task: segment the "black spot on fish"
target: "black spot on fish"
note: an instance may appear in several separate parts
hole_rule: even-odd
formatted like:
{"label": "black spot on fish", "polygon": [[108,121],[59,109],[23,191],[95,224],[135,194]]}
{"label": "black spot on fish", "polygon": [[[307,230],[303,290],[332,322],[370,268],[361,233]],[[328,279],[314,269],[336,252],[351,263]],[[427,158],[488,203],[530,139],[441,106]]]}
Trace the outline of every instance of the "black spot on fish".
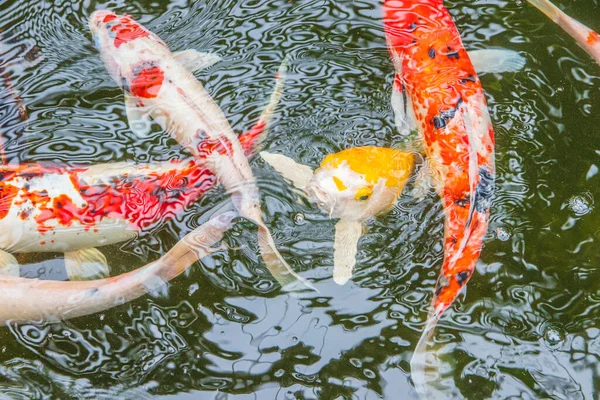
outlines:
{"label": "black spot on fish", "polygon": [[124,77],[122,75],[121,80],[121,85],[125,92],[130,93],[130,86],[128,80]]}
{"label": "black spot on fish", "polygon": [[410,31],[413,32],[417,29],[417,24],[414,22],[410,24],[409,27]]}
{"label": "black spot on fish", "polygon": [[459,59],[459,53],[456,51],[452,52],[451,52],[447,54],[447,57],[450,59]]}
{"label": "black spot on fish", "polygon": [[417,42],[417,40],[415,39],[413,39],[412,44],[416,44]]}
{"label": "black spot on fish", "polygon": [[63,208],[63,204],[60,202],[56,202],[56,207],[60,209],[61,209]]}
{"label": "black spot on fish", "polygon": [[456,277],[458,284],[462,286],[469,277],[469,273],[468,271],[465,271],[458,273]]}
{"label": "black spot on fish", "polygon": [[92,296],[96,294],[99,290],[98,288],[94,288],[87,290],[86,295],[88,296]]}
{"label": "black spot on fish", "polygon": [[455,200],[454,203],[459,206],[463,208],[467,206],[468,203],[469,205],[469,199],[467,198],[461,198],[463,199]]}
{"label": "black spot on fish", "polygon": [[433,118],[432,122],[435,128],[436,129],[445,128],[450,120],[455,116],[458,109],[463,101],[459,96],[456,107],[452,108],[453,109],[445,110],[441,111],[438,115]]}
{"label": "black spot on fish", "polygon": [[464,78],[460,80],[461,84],[465,84],[469,82],[476,82],[476,79],[474,75],[470,75],[466,78]]}
{"label": "black spot on fish", "polygon": [[494,192],[494,176],[486,167],[482,167],[479,172],[480,179],[478,184],[476,188],[475,197],[475,210],[481,213],[487,212],[490,208]]}
{"label": "black spot on fish", "polygon": [[430,48],[428,52],[428,56],[432,59],[434,59],[436,56],[436,52],[434,48]]}

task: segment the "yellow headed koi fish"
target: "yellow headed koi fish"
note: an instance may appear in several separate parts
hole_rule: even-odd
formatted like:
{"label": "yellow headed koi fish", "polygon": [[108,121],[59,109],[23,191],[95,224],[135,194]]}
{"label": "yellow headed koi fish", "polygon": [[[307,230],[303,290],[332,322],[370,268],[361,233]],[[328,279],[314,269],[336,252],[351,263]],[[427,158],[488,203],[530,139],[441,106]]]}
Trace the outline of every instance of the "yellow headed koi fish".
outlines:
{"label": "yellow headed koi fish", "polygon": [[335,227],[333,280],[342,286],[351,278],[356,261],[357,246],[363,230],[363,224],[367,219],[390,210],[402,192],[414,168],[414,154],[390,148],[368,146],[352,148],[326,156],[316,171],[307,166],[298,164],[288,157],[263,151],[260,154],[263,159],[317,204],[322,211],[339,220]]}

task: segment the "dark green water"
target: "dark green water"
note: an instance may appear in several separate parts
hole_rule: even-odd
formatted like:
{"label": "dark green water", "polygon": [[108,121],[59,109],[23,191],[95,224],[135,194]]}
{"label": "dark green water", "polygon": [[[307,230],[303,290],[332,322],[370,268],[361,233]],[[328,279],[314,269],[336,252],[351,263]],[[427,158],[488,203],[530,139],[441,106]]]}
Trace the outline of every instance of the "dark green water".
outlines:
{"label": "dark green water", "polygon": [[[240,227],[227,237],[231,248],[193,267],[188,274],[172,281],[166,294],[145,297],[100,314],[51,325],[24,324],[0,329],[0,398],[111,398],[324,399],[415,398],[408,363],[423,327],[442,256],[443,219],[438,199],[432,194],[423,202],[404,196],[391,214],[370,222],[368,234],[360,241],[356,277],[342,288],[331,279],[333,223],[300,197],[261,160],[251,162],[261,188],[264,212],[284,258],[321,291],[297,298],[281,293],[257,258],[253,232]],[[527,67],[519,73],[482,76],[497,137],[497,190],[489,233],[478,268],[465,297],[444,316],[437,331],[435,348],[443,361],[443,378],[469,399],[510,398],[598,399],[600,386],[600,212],[594,202],[600,195],[600,67],[565,33],[525,1],[447,1],[467,48],[504,47],[519,51],[527,57]],[[169,1],[48,2],[0,1],[1,61],[27,106],[29,122],[19,122],[14,101],[1,89],[0,127],[9,161],[57,161],[74,164],[132,160],[143,162],[179,158],[187,154],[158,130],[143,141],[128,130],[121,92],[107,74],[87,31],[87,16],[98,7],[133,15],[176,50],[191,48],[219,53],[225,61],[197,75],[240,133],[253,125],[273,87],[273,75],[285,53],[291,57],[291,71],[266,148],[315,167],[326,154],[357,145],[393,145],[395,135],[389,98],[393,71],[382,30],[380,2],[373,0],[347,1],[317,0],[223,0],[203,2]],[[203,214],[229,199],[222,189],[214,189],[182,215],[129,243],[103,249],[116,273],[136,268],[164,254],[179,238],[205,220]],[[556,2],[580,21],[600,31],[600,3],[596,0],[561,1]],[[21,263],[48,261],[53,255],[20,256]]]}

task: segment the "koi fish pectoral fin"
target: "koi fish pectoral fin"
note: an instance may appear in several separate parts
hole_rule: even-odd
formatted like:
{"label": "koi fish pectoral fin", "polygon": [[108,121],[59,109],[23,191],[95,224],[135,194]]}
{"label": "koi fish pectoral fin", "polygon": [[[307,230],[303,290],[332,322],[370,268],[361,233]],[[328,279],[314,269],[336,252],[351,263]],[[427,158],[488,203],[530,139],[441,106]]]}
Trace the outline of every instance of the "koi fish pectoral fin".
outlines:
{"label": "koi fish pectoral fin", "polygon": [[468,52],[469,57],[476,72],[480,75],[488,73],[495,73],[516,72],[522,69],[526,63],[526,59],[517,52],[515,51],[504,49],[483,49],[481,50],[473,50]]}
{"label": "koi fish pectoral fin", "polygon": [[208,68],[221,61],[221,57],[216,54],[212,53],[200,52],[196,50],[192,49],[172,53],[177,62],[182,65],[192,73],[204,69]]}
{"label": "koi fish pectoral fin", "polygon": [[393,109],[396,127],[399,133],[404,137],[409,137],[411,133],[418,130],[418,128],[414,111],[412,101],[400,83],[398,75],[395,76],[391,98],[391,104]]}
{"label": "koi fish pectoral fin", "polygon": [[333,278],[336,283],[343,286],[352,276],[354,267],[356,263],[356,256],[358,249],[358,242],[362,234],[363,228],[362,223],[358,221],[352,221],[340,219],[335,226],[334,249],[334,257]]}
{"label": "koi fish pectoral fin", "polygon": [[133,133],[142,139],[149,135],[151,128],[152,120],[150,116],[150,111],[146,107],[140,106],[136,98],[125,93],[125,100],[126,112],[129,126]]}
{"label": "koi fish pectoral fin", "polygon": [[17,278],[20,274],[20,270],[18,262],[15,257],[11,254],[0,249],[0,275],[17,276]]}
{"label": "koi fish pectoral fin", "polygon": [[88,248],[65,253],[65,268],[70,281],[76,281],[100,279],[109,277],[109,269],[106,258],[100,251],[94,248]]}
{"label": "koi fish pectoral fin", "polygon": [[305,193],[308,185],[313,176],[313,170],[308,166],[297,163],[292,159],[286,156],[270,153],[263,150],[260,154],[264,161],[271,166],[286,179],[290,181],[294,186]]}

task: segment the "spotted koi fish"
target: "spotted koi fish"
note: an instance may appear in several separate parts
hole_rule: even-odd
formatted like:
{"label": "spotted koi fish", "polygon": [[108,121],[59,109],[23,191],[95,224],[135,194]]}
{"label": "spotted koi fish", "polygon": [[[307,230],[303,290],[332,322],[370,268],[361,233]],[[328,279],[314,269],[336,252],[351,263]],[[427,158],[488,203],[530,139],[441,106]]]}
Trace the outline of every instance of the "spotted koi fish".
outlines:
{"label": "spotted koi fish", "polygon": [[530,4],[531,4],[537,8],[562,28],[577,41],[580,46],[585,50],[600,64],[600,35],[596,32],[588,27],[567,15],[548,0],[528,0]]}
{"label": "spotted koi fish", "polygon": [[427,343],[439,318],[453,302],[472,276],[482,248],[483,238],[487,231],[494,186],[495,171],[494,152],[494,133],[481,84],[476,69],[491,72],[520,69],[524,63],[523,57],[506,50],[485,50],[467,53],[451,16],[441,0],[385,0],[383,6],[386,41],[396,69],[392,98],[398,128],[403,134],[416,128],[422,140],[434,186],[442,201],[445,215],[444,260],[436,286],[431,308],[425,328],[411,362],[412,375],[417,391],[425,398],[429,398],[425,377],[425,352]]}
{"label": "spotted koi fish", "polygon": [[232,226],[236,213],[228,212],[214,217],[181,239],[172,249],[159,259],[139,269],[114,277],[90,281],[58,281],[31,279],[0,275],[0,325],[23,322],[55,322],[100,312],[135,299],[145,294],[160,291],[166,283],[180,274],[201,258],[213,252],[212,246],[221,240],[225,232]]}
{"label": "spotted koi fish", "polygon": [[276,248],[270,232],[263,222],[258,189],[242,144],[234,133],[222,111],[190,71],[215,63],[215,57],[190,50],[173,54],[160,38],[126,15],[121,16],[106,10],[95,11],[90,17],[89,25],[94,41],[111,76],[124,91],[127,112],[132,130],[140,134],[147,132],[150,120],[155,121],[193,155],[204,163],[215,175],[218,181],[231,193],[233,201],[241,216],[255,222],[258,226],[259,245],[263,261],[272,274],[285,289],[303,288],[310,287],[309,283],[296,274],[285,261]]}
{"label": "spotted koi fish", "polygon": [[[114,244],[130,239],[160,223],[176,216],[197,200],[217,182],[213,172],[197,159],[189,159],[151,164],[137,164],[128,162],[112,163],[75,167],[52,163],[15,165],[0,165],[0,275],[19,276],[20,269],[14,253],[38,252],[64,252],[66,272],[70,280],[81,280],[108,277],[109,272],[105,256],[96,247]],[[280,99],[285,73],[277,76],[275,88],[268,104],[251,130],[240,135],[243,150],[249,155],[267,133],[275,108]]]}
{"label": "spotted koi fish", "polygon": [[359,239],[362,235],[364,223],[370,218],[384,213],[390,210],[401,194],[413,170],[415,156],[412,152],[389,148],[369,146],[347,149],[325,157],[317,170],[313,171],[311,167],[299,164],[288,157],[263,151],[259,155],[284,177],[290,181],[323,211],[331,217],[339,219],[335,227],[333,280],[343,286],[352,276],[355,265]]}

